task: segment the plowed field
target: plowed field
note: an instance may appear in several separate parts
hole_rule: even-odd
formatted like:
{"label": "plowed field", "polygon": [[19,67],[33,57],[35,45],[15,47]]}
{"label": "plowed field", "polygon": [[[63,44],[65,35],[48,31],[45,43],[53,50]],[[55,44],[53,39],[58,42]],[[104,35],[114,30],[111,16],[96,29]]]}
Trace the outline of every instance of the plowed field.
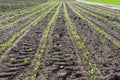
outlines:
{"label": "plowed field", "polygon": [[51,0],[35,6],[33,6],[28,8],[15,10],[8,12],[1,12],[0,15],[0,80],[120,80],[120,11],[107,8],[95,5],[82,3],[70,0],[71,1],[65,0]]}

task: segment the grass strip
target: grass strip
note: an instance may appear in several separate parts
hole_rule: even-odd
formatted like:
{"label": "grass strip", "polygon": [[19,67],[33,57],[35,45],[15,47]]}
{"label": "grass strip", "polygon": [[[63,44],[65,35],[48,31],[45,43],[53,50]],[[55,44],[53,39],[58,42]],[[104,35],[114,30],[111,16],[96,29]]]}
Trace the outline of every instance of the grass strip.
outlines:
{"label": "grass strip", "polygon": [[106,4],[119,5],[120,5],[120,0],[88,0],[86,1],[93,2]]}

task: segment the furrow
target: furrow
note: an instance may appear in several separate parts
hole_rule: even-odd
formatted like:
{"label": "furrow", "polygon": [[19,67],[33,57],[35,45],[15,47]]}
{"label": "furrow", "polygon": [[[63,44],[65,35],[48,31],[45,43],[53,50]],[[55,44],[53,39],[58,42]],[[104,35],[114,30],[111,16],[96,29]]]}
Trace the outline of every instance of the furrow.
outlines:
{"label": "furrow", "polygon": [[93,23],[82,15],[77,11],[70,6],[70,7],[73,11],[75,13],[86,22],[88,22],[86,23],[90,25],[89,26],[93,28],[102,36],[106,39],[110,41],[116,46],[119,48],[120,48],[120,43],[114,39],[103,30],[98,27]]}
{"label": "furrow", "polygon": [[[20,39],[21,40],[17,42],[15,46],[11,48],[9,52],[5,54],[3,59],[0,62],[1,66],[0,64],[0,80],[2,79],[7,80],[26,80],[26,77],[30,75],[31,72],[26,73],[26,71],[31,71],[31,68],[35,65],[33,65],[36,53],[43,35],[47,25],[47,22],[49,22],[49,20],[53,14],[54,10],[52,11],[51,11],[55,6],[54,4],[54,7],[50,8],[47,13],[48,15],[44,17],[40,22],[39,18],[37,22],[36,20],[36,24],[34,24],[34,27],[30,27],[32,28]],[[21,74],[25,74],[26,75],[21,75]]]}
{"label": "furrow", "polygon": [[83,41],[87,48],[85,49],[91,53],[84,55],[86,58],[87,59],[92,62],[94,67],[95,67],[97,72],[98,78],[97,80],[112,80],[117,79],[119,80],[119,76],[120,76],[118,73],[119,73],[119,67],[118,69],[119,65],[120,59],[119,60],[120,54],[119,56],[120,50],[117,46],[113,46],[115,45],[110,41],[104,38],[102,37],[104,36],[99,35],[99,33],[86,22],[82,17],[77,14],[69,7],[68,8],[68,12],[69,10],[70,17],[72,21],[75,26],[75,28],[76,30],[79,36],[80,34]]}

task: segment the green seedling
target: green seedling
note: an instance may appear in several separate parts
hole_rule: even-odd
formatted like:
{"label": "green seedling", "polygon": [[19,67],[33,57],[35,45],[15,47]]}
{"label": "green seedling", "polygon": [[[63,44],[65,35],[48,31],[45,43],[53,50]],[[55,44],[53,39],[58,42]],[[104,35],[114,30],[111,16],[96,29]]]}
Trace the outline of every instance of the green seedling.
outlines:
{"label": "green seedling", "polygon": [[11,59],[10,57],[10,62],[12,63],[16,62],[16,59],[12,57]]}
{"label": "green seedling", "polygon": [[[57,17],[57,15],[58,15],[62,4],[60,4],[56,10],[56,11],[51,20],[48,24],[47,28],[44,35],[44,40],[39,54],[38,55],[38,61],[37,59],[36,64],[33,70],[32,80],[36,80],[36,76],[38,71],[41,64],[40,60],[42,57],[43,52],[45,51],[48,38],[51,28]],[[51,9],[49,10],[51,11],[56,5]]]}
{"label": "green seedling", "polygon": [[29,19],[31,17],[36,16],[34,15],[38,14],[43,10],[47,9],[48,7],[47,5],[45,8],[41,9],[38,10],[34,12],[34,11],[30,14],[29,15],[25,15],[22,17],[21,17],[18,19],[11,23],[6,24],[6,25],[0,27],[0,29],[4,29],[3,30],[10,27],[15,25],[19,23],[20,21],[24,21],[25,19]]}
{"label": "green seedling", "polygon": [[28,64],[29,62],[29,60],[28,59],[24,59],[24,64]]}
{"label": "green seedling", "polygon": [[[105,31],[101,29],[89,20],[83,16],[83,15],[78,12],[78,10],[79,9],[79,10],[83,10],[83,11],[88,13],[96,17],[97,17],[99,16],[95,15],[94,14],[80,8],[78,8],[77,10],[76,10],[68,4],[68,5],[72,10],[75,14],[76,14],[82,19],[91,27],[102,36],[106,39],[112,42],[116,47],[120,48],[120,44],[117,40],[117,44],[115,43],[116,41],[115,40],[111,38],[112,37],[108,35]],[[118,24],[113,22],[112,23],[118,26]],[[102,19],[100,15],[99,17],[101,19]],[[107,20],[105,19],[104,19],[105,21]],[[120,24],[119,25],[120,27]]]}
{"label": "green seedling", "polygon": [[[80,40],[80,37],[78,37],[76,31],[73,29],[74,27],[69,17],[69,15],[68,16],[67,9],[66,9],[66,5],[64,4],[64,13],[67,20],[67,21],[70,27],[71,32],[74,32],[75,35],[73,35],[73,33],[72,34],[77,41],[78,46],[84,54],[84,59],[85,59],[90,67],[91,70],[90,70],[90,72],[92,76],[92,80],[97,80],[97,75],[96,75],[96,71],[94,69],[93,63],[87,60],[89,59],[89,55],[90,53],[88,52],[86,53],[86,51],[85,51],[85,42],[82,42],[82,40]],[[75,12],[75,13],[80,15],[76,10],[74,10],[74,8],[73,8],[68,4],[69,7],[73,10],[73,12]],[[77,40],[78,38],[79,40]],[[84,18],[84,17],[83,17]],[[84,19],[83,19],[84,20]],[[73,30],[74,30],[74,31]]]}
{"label": "green seedling", "polygon": [[88,62],[88,64],[92,69],[93,65],[91,62]]}
{"label": "green seedling", "polygon": [[84,53],[84,58],[87,62],[88,61],[90,52],[86,52],[88,53]]}
{"label": "green seedling", "polygon": [[93,76],[96,72],[95,69],[91,69],[90,71]]}
{"label": "green seedling", "polygon": [[35,67],[34,68],[34,72],[37,72],[39,69],[40,64],[41,66],[41,62],[38,60],[36,63]]}
{"label": "green seedling", "polygon": [[80,40],[80,36],[79,35],[75,35],[76,40],[79,41]]}
{"label": "green seedling", "polygon": [[34,49],[30,48],[29,47],[29,51],[32,51]]}
{"label": "green seedling", "polygon": [[92,73],[93,79],[93,80],[97,80],[98,76],[97,78],[96,71],[96,69],[92,68],[90,71],[91,75]]}
{"label": "green seedling", "polygon": [[33,74],[32,76],[32,80],[35,80],[35,78],[37,74]]}
{"label": "green seedling", "polygon": [[42,54],[38,54],[37,58],[40,59],[42,58]]}
{"label": "green seedling", "polygon": [[45,43],[47,42],[45,41],[44,40],[42,47],[40,48],[44,50],[46,47]]}
{"label": "green seedling", "polygon": [[40,53],[44,53],[45,51],[46,50],[42,49],[41,48]]}
{"label": "green seedling", "polygon": [[53,52],[54,55],[58,55],[60,53],[58,52]]}
{"label": "green seedling", "polygon": [[81,49],[85,48],[85,44],[84,46],[85,43],[83,41],[80,45],[79,43],[79,48]]}
{"label": "green seedling", "polygon": [[[56,6],[52,6],[52,8],[44,14],[40,15],[38,18],[31,22],[28,26],[24,28],[19,32],[11,37],[8,41],[8,42],[1,44],[1,52],[3,52],[14,43],[15,40],[19,37],[31,27],[35,25],[39,22],[39,20],[46,16],[49,12],[50,14],[50,11]],[[43,8],[42,10],[38,11],[40,12],[44,10]]]}

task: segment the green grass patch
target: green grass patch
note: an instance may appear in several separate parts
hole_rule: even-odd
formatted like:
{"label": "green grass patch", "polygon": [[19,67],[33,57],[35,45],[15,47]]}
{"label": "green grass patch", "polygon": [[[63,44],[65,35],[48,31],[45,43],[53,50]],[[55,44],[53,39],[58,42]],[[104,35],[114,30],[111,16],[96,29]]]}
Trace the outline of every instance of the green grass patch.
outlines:
{"label": "green grass patch", "polygon": [[87,1],[99,3],[107,4],[120,5],[120,0],[87,0]]}

